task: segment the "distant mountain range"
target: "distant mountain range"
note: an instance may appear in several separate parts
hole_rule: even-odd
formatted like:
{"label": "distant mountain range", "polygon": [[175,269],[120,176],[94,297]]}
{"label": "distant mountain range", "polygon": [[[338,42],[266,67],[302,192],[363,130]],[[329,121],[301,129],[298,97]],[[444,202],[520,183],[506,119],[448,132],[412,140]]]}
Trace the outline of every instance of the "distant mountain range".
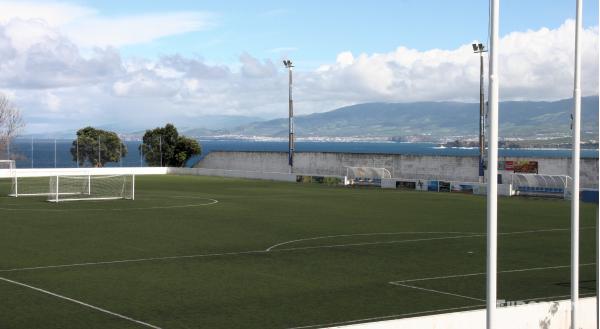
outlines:
{"label": "distant mountain range", "polygon": [[[458,102],[416,102],[412,103],[365,103],[344,107],[327,112],[299,116],[295,117],[296,137],[301,138],[362,138],[366,139],[379,138],[399,140],[424,140],[433,141],[475,138],[478,134],[479,104]],[[572,98],[553,102],[513,101],[500,102],[500,136],[507,138],[524,138],[528,139],[547,138],[561,138],[570,135],[571,114],[573,106]],[[203,122],[200,126],[179,125],[177,117],[172,120],[183,134],[194,137],[234,136],[239,137],[288,137],[288,118],[265,120],[257,117],[216,115],[203,117],[187,122],[198,121]],[[582,140],[598,140],[598,124],[599,96],[582,97]],[[97,127],[115,131],[128,139],[136,139],[142,136],[145,130],[155,127],[134,127],[121,123],[101,125]],[[35,134],[35,138],[53,137],[58,138],[73,138],[75,131],[68,131],[44,134]]]}
{"label": "distant mountain range", "polygon": [[[417,102],[415,103],[373,103],[359,104],[341,108],[328,112],[295,117],[296,136],[302,137],[321,136],[348,137],[352,136],[375,137],[409,136],[426,135],[435,138],[478,135],[479,103],[445,102]],[[562,136],[570,133],[571,115],[573,104],[571,99],[550,102],[514,101],[500,103],[500,136],[507,137]],[[253,136],[286,136],[288,132],[288,120],[285,118],[252,123],[240,126],[229,131],[231,134]],[[598,136],[598,117],[599,101],[598,96],[582,98],[582,132],[592,136]]]}

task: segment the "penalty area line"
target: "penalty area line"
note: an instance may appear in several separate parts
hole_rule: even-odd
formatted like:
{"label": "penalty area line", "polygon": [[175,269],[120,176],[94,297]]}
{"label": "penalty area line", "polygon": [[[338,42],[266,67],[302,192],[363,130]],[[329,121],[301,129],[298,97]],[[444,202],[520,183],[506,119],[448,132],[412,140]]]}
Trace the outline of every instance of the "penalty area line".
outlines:
{"label": "penalty area line", "polygon": [[161,329],[160,327],[153,325],[149,323],[134,319],[130,317],[113,312],[90,304],[71,298],[36,287],[23,283],[9,279],[4,277],[0,277],[0,281],[2,281],[16,285],[34,290],[54,297],[74,303],[109,315],[150,328],[157,329]]}

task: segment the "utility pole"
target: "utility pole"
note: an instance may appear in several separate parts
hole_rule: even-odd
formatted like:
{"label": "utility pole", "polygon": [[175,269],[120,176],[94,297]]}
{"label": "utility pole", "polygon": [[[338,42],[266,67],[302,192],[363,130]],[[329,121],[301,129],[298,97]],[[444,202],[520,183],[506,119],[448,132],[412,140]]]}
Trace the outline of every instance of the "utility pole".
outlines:
{"label": "utility pole", "polygon": [[283,63],[286,68],[288,68],[289,76],[289,125],[288,158],[288,163],[290,167],[290,173],[293,173],[293,165],[295,141],[294,140],[294,128],[293,111],[292,82],[292,69],[294,66],[290,60],[284,60]]}
{"label": "utility pole", "polygon": [[480,54],[480,96],[479,131],[479,182],[482,183],[484,182],[484,156],[483,156],[485,149],[485,119],[484,108],[485,104],[484,95],[484,62],[483,53],[487,51],[482,43],[474,44],[476,43],[472,44],[474,52]]}

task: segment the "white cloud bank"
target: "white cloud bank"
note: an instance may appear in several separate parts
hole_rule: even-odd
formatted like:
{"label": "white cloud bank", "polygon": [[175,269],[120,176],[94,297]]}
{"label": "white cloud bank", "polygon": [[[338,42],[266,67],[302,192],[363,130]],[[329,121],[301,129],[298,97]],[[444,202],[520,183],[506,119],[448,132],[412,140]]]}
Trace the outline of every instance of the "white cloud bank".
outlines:
{"label": "white cloud bank", "polygon": [[97,47],[118,47],[146,43],[163,37],[204,30],[214,26],[215,18],[213,14],[195,11],[168,12],[132,15],[114,16],[109,17],[100,15],[96,9],[74,4],[58,2],[22,1],[11,0],[7,1],[0,1],[0,23],[5,24],[15,19],[42,21],[50,27],[59,29],[72,41],[80,47],[90,48]]}
{"label": "white cloud bank", "polygon": [[[0,89],[10,93],[25,112],[29,131],[74,128],[87,124],[126,123],[136,127],[146,127],[170,121],[187,126],[201,126],[201,115],[218,114],[281,117],[287,113],[287,74],[276,61],[258,59],[246,53],[241,54],[235,69],[222,65],[209,64],[200,59],[173,54],[154,60],[145,59],[123,60],[117,48],[106,46],[110,41],[120,45],[151,40],[162,32],[171,34],[203,28],[200,16],[181,16],[181,24],[170,30],[155,31],[149,28],[148,33],[136,39],[123,36],[114,39],[96,35],[90,44],[65,31],[65,26],[72,26],[83,17],[99,17],[95,12],[77,6],[61,11],[45,10],[45,19],[0,17]],[[339,106],[372,101],[398,102],[456,100],[477,102],[479,79],[479,60],[468,43],[450,51],[437,49],[422,51],[400,47],[388,53],[368,54],[340,53],[335,60],[312,71],[298,69],[294,75],[296,110],[302,114],[330,110]],[[572,93],[574,22],[569,20],[557,28],[512,33],[503,37],[500,44],[500,99],[551,100],[570,97]],[[582,39],[583,95],[598,95],[598,27],[584,29]],[[127,26],[127,21],[99,19],[90,23],[96,31],[106,25],[110,35]],[[82,56],[82,48],[97,46]],[[142,19],[133,26],[147,25]],[[173,16],[165,15],[167,21]]]}

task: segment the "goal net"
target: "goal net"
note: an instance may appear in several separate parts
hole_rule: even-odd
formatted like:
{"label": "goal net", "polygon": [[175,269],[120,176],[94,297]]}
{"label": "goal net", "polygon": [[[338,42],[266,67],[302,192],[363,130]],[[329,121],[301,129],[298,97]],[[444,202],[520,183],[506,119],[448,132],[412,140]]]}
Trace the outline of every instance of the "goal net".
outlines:
{"label": "goal net", "polygon": [[569,188],[570,188],[572,181],[571,177],[563,175],[553,175],[531,174],[520,174],[516,173],[512,175],[512,187],[516,195],[542,196],[551,197],[570,198],[570,193]]}
{"label": "goal net", "polygon": [[2,179],[2,193],[6,193],[9,188],[11,192],[14,188],[15,164],[15,160],[0,160],[0,179]]}
{"label": "goal net", "polygon": [[49,187],[46,185],[48,197],[48,201],[55,202],[69,201],[90,200],[135,199],[135,175],[90,175],[74,176],[58,175],[50,177]]}
{"label": "goal net", "polygon": [[391,178],[391,174],[388,170],[384,168],[368,167],[346,167],[346,185],[372,185],[381,186],[382,179]]}

